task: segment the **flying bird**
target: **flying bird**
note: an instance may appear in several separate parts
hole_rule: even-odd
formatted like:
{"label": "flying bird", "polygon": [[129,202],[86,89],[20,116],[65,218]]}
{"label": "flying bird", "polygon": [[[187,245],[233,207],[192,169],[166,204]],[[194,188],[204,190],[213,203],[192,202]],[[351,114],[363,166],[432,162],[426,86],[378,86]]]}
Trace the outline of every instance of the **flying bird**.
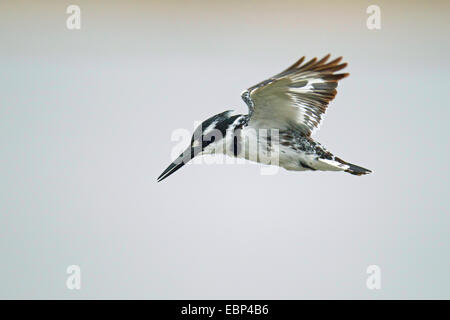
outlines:
{"label": "flying bird", "polygon": [[314,58],[306,62],[304,56],[284,71],[245,90],[241,95],[249,110],[249,114],[235,114],[232,109],[213,116],[203,122],[194,132],[190,145],[158,178],[158,182],[168,177],[194,157],[206,154],[221,153],[228,156],[241,158],[266,164],[275,164],[288,170],[299,171],[311,170],[328,171],[343,171],[357,176],[372,173],[368,169],[349,163],[335,156],[319,143],[311,138],[312,133],[318,129],[330,101],[335,97],[338,81],[349,75],[348,73],[335,73],[346,67],[348,63],[341,63],[342,57],[329,61],[330,54],[319,60]]}

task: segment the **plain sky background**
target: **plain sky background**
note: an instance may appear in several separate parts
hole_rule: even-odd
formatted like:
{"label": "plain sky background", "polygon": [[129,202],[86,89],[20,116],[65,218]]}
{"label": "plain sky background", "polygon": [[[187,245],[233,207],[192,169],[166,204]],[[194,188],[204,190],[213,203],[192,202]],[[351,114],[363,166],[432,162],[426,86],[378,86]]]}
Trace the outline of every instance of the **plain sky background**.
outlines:
{"label": "plain sky background", "polygon": [[[43,298],[244,299],[359,298],[363,299],[450,298],[449,100],[450,1],[159,1],[4,1],[0,2],[0,298]],[[242,90],[286,68],[301,56],[321,56],[328,53],[344,56],[350,76],[342,81],[316,139],[341,158],[374,170],[372,175],[358,177],[343,173],[279,171],[277,175],[261,175],[259,165],[189,165],[160,184],[155,179],[171,161],[170,154],[177,142],[171,140],[172,131],[182,128],[192,130],[194,122],[231,108],[243,113],[248,111],[239,96]],[[72,3],[81,6],[82,30],[69,31],[66,27],[66,7]],[[81,266],[82,288],[77,292],[66,289],[66,267],[73,264]],[[366,289],[366,267],[378,264],[382,273],[382,290],[373,291]],[[381,30],[366,29],[366,8],[373,3],[381,7]]]}

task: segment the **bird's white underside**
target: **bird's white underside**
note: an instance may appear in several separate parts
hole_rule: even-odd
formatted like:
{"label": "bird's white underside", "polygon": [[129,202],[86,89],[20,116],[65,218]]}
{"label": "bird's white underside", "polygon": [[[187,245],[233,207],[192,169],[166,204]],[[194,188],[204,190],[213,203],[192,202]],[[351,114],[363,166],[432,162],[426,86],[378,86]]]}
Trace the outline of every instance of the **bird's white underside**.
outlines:
{"label": "bird's white underside", "polygon": [[348,169],[348,166],[342,164],[336,161],[324,159],[320,159],[315,155],[297,151],[288,146],[284,146],[272,137],[270,148],[267,142],[267,129],[256,128],[249,125],[243,128],[240,132],[240,138],[243,143],[239,153],[236,156],[233,152],[235,142],[232,133],[233,129],[229,128],[227,133],[220,143],[210,145],[203,150],[203,154],[224,154],[231,157],[235,157],[265,164],[280,166],[288,170],[302,171],[309,170],[300,164],[305,163],[310,167],[316,170],[327,171],[340,171]]}

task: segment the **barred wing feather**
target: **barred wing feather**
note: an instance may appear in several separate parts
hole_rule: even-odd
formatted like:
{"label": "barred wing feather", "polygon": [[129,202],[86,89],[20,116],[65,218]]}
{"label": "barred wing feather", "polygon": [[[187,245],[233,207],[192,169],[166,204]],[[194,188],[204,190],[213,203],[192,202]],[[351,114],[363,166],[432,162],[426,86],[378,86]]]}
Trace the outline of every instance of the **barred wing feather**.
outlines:
{"label": "barred wing feather", "polygon": [[327,63],[330,54],[321,59],[314,58],[304,64],[305,56],[284,71],[246,90],[242,95],[243,100],[247,103],[250,111],[250,125],[261,128],[277,128],[281,129],[294,127],[302,131],[305,135],[310,136],[313,131],[318,128],[329,103],[337,93],[336,88],[339,80],[346,77],[349,73],[334,73],[346,67],[347,63],[341,63],[342,56]]}

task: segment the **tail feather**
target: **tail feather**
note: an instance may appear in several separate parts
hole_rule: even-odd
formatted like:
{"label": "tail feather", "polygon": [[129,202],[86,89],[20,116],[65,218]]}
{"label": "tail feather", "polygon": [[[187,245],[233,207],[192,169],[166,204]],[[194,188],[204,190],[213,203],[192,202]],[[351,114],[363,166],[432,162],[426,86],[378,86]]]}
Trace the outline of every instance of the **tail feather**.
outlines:
{"label": "tail feather", "polygon": [[315,166],[314,169],[318,170],[329,171],[344,171],[354,175],[364,175],[372,172],[371,170],[352,164],[345,161],[337,157],[333,156],[333,159],[329,159],[321,158],[318,159],[320,164]]}
{"label": "tail feather", "polygon": [[358,175],[358,176],[367,174],[372,173],[372,171],[368,169],[349,163],[337,157],[335,157],[335,160],[346,166],[346,168],[344,171],[354,175]]}
{"label": "tail feather", "polygon": [[357,176],[368,174],[372,172],[371,170],[365,168],[349,163],[346,164],[350,167],[344,171],[354,175],[359,175]]}

